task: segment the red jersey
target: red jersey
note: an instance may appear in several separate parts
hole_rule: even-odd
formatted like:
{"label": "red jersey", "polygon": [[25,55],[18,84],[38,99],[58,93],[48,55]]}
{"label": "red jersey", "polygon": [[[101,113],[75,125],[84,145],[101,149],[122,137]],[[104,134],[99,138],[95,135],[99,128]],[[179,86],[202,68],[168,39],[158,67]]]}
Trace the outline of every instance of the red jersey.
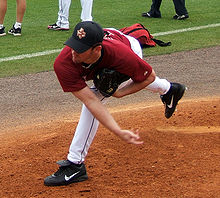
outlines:
{"label": "red jersey", "polygon": [[130,77],[135,82],[141,82],[145,80],[151,74],[152,70],[151,66],[132,51],[130,47],[130,43],[128,39],[124,35],[120,35],[117,31],[111,30],[107,30],[111,33],[104,37],[102,44],[102,55],[99,60],[90,67],[86,68],[81,64],[77,64],[72,61],[72,57],[71,48],[66,45],[56,59],[54,65],[54,69],[58,79],[65,93],[66,92],[71,92],[78,91],[82,89],[87,86],[86,81],[93,79],[96,72],[101,68],[109,68],[113,69]]}

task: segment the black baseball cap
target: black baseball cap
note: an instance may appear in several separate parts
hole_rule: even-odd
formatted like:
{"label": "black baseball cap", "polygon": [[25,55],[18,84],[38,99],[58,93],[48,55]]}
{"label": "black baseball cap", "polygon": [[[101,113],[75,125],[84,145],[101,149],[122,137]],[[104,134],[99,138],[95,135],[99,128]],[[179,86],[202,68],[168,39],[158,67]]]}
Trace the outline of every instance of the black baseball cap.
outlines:
{"label": "black baseball cap", "polygon": [[86,51],[90,48],[94,46],[95,44],[103,42],[104,32],[101,26],[95,22],[91,21],[84,21],[79,23],[75,26],[72,36],[64,43],[64,44],[70,47],[78,53],[82,53]]}

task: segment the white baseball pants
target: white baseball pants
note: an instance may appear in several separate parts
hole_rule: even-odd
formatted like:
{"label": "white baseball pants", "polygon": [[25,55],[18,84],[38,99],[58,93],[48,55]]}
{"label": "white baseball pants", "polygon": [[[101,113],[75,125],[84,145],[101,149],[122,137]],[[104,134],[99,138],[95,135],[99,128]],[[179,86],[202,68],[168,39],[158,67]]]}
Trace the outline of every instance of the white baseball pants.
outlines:
{"label": "white baseball pants", "polygon": [[[71,3],[71,0],[59,0],[59,5],[58,18],[56,24],[62,28],[69,28],[69,11]],[[82,9],[81,14],[81,20],[84,21],[91,21],[93,20],[92,16],[92,12],[93,0],[81,0],[81,5]]]}

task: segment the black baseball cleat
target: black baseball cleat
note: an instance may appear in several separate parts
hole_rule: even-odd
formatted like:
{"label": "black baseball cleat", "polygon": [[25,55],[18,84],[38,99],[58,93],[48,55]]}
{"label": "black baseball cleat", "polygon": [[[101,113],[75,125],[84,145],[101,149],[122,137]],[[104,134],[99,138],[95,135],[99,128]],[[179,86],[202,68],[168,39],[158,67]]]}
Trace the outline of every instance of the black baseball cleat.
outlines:
{"label": "black baseball cleat", "polygon": [[143,14],[142,12],[142,17],[153,18],[161,18],[161,14],[152,14],[149,12],[144,12]]}
{"label": "black baseball cleat", "polygon": [[180,15],[177,14],[173,16],[173,19],[178,20],[184,20],[190,17],[189,16],[188,14]]}
{"label": "black baseball cleat", "polygon": [[173,19],[178,20],[176,19],[180,16],[176,14],[173,16]]}
{"label": "black baseball cleat", "polygon": [[70,29],[68,28],[63,28],[59,26],[55,23],[54,24],[48,25],[48,29],[53,30],[61,30],[66,31],[64,30],[68,31]]}
{"label": "black baseball cleat", "polygon": [[16,36],[21,36],[21,28],[15,28],[14,25],[13,26],[8,32],[8,34],[10,34]]}
{"label": "black baseball cleat", "polygon": [[84,163],[83,163],[79,165],[73,163],[68,160],[61,160],[56,163],[60,165],[60,166],[57,172],[45,178],[44,183],[44,185],[49,186],[56,186],[67,185],[72,183],[81,182],[88,179],[88,178],[86,170]]}
{"label": "black baseball cleat", "polygon": [[185,85],[184,85],[177,83],[171,83],[171,86],[169,91],[165,94],[160,96],[163,103],[164,103],[165,107],[165,116],[167,119],[171,117],[173,114],[175,110],[179,100],[181,99],[184,94],[184,93],[186,89]]}
{"label": "black baseball cleat", "polygon": [[2,27],[1,29],[0,27],[0,36],[5,36],[6,35],[5,28],[6,27]]}

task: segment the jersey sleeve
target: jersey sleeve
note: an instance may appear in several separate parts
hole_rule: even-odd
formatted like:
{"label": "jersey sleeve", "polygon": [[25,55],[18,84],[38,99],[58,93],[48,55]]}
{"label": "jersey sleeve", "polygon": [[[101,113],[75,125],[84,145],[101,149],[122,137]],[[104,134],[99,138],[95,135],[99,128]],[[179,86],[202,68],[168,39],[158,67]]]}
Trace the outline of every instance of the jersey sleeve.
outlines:
{"label": "jersey sleeve", "polygon": [[54,70],[61,86],[64,92],[73,92],[78,91],[82,89],[87,86],[84,79],[83,78],[80,74],[80,68],[79,66],[77,70],[77,65],[73,65],[76,67],[73,67],[72,57],[70,51],[69,53],[68,49],[64,48],[61,52],[56,59],[54,63]]}

